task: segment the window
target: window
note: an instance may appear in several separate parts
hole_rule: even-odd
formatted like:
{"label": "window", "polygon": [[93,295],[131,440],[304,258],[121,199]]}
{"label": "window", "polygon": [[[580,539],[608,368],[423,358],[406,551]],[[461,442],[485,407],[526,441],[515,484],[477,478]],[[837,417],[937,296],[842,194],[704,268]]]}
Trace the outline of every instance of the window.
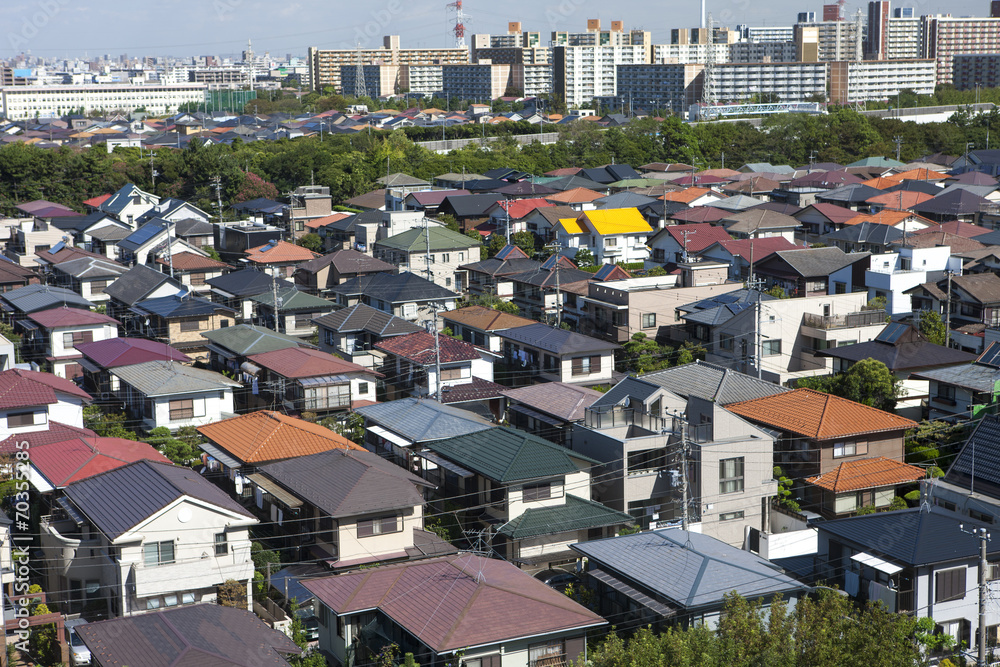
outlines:
{"label": "window", "polygon": [[155,598],[150,598],[146,600],[146,610],[154,610],[160,608],[161,602],[159,597],[153,597]]}
{"label": "window", "polygon": [[729,493],[740,492],[744,490],[744,457],[738,457],[736,458],[724,459],[720,461],[720,493],[724,494]]}
{"label": "window", "polygon": [[956,387],[953,385],[949,385],[938,383],[937,388],[937,393],[933,400],[950,405],[956,405]]}
{"label": "window", "polygon": [[70,348],[80,343],[91,342],[93,341],[93,331],[85,331],[81,332],[68,332],[63,334],[63,342],[64,348]]}
{"label": "window", "polygon": [[939,603],[947,601],[963,599],[966,594],[966,567],[959,567],[941,571],[935,573],[935,603]]}
{"label": "window", "polygon": [[182,593],[182,597],[181,600],[182,604],[193,604],[196,600],[195,593],[191,592],[186,593]]}
{"label": "window", "polygon": [[719,521],[728,521],[744,519],[745,514],[744,511],[735,511],[733,512],[723,513],[719,515]]}
{"label": "window", "polygon": [[358,395],[364,395],[369,393],[369,382],[360,382],[358,385]]}
{"label": "window", "polygon": [[544,362],[544,369],[547,371],[558,371],[559,365],[557,358],[551,355],[545,354],[543,358]]}
{"label": "window", "polygon": [[652,328],[656,326],[656,313],[642,313],[642,328]]}
{"label": "window", "polygon": [[464,660],[463,661],[463,667],[501,667],[501,654],[493,654]]}
{"label": "window", "polygon": [[205,279],[206,281],[205,272],[199,273],[190,273],[190,284],[193,286],[198,286],[205,285]]}
{"label": "window", "polygon": [[592,356],[590,357],[582,357],[572,359],[572,375],[576,376],[581,375],[587,375],[593,373],[599,373],[601,370],[601,356]]}
{"label": "window", "polygon": [[441,380],[443,381],[460,380],[463,376],[463,368],[441,368]]}
{"label": "window", "polygon": [[214,537],[215,555],[218,556],[223,556],[228,554],[228,540],[226,532],[216,533]]}
{"label": "window", "polygon": [[442,262],[447,264],[450,260],[450,254],[448,253],[443,253],[442,256]]}
{"label": "window", "polygon": [[178,602],[178,598],[176,594],[168,594],[164,596],[164,605],[167,607],[177,606]]}
{"label": "window", "polygon": [[312,325],[312,318],[318,314],[310,312],[308,313],[296,313],[294,317],[294,324],[295,328],[310,328]]}
{"label": "window", "polygon": [[851,492],[836,495],[834,501],[834,509],[836,514],[840,514],[857,510],[862,505],[857,492]]}
{"label": "window", "polygon": [[31,426],[45,423],[44,413],[36,413],[32,411],[22,412],[8,413],[7,418],[7,424],[8,428]]}
{"label": "window", "polygon": [[200,319],[185,319],[180,321],[180,331],[185,332],[196,331],[200,331],[202,322]]}
{"label": "window", "polygon": [[535,484],[527,484],[522,487],[522,498],[523,502],[528,502],[548,499],[552,497],[551,483],[546,482]]}
{"label": "window", "polygon": [[720,333],[719,338],[719,348],[723,350],[732,351],[734,348],[734,337],[730,334]]}
{"label": "window", "polygon": [[781,339],[775,340],[765,340],[762,345],[763,351],[763,356],[775,356],[781,354]]}
{"label": "window", "polygon": [[169,419],[173,421],[205,416],[205,406],[204,399],[178,399],[169,401]]}
{"label": "window", "polygon": [[605,247],[617,247],[618,243],[617,237],[609,237],[605,239]]}
{"label": "window", "polygon": [[446,277],[445,280],[446,283],[446,287],[451,287],[452,285],[452,278],[450,277]]}
{"label": "window", "polygon": [[562,640],[529,645],[529,660],[528,667],[560,667],[565,664],[566,657],[564,644]]}
{"label": "window", "polygon": [[92,295],[97,294],[102,294],[111,281],[107,280],[97,280],[93,281],[90,281],[90,290]]}
{"label": "window", "polygon": [[396,515],[382,517],[359,521],[357,523],[357,533],[359,538],[383,534],[395,533],[400,531],[399,520]]}
{"label": "window", "polygon": [[303,392],[304,402],[304,409],[308,410],[325,409],[338,409],[350,406],[351,398],[350,383],[305,388]]}
{"label": "window", "polygon": [[146,543],[143,545],[144,561],[145,566],[154,566],[174,563],[174,544],[171,539],[166,541]]}

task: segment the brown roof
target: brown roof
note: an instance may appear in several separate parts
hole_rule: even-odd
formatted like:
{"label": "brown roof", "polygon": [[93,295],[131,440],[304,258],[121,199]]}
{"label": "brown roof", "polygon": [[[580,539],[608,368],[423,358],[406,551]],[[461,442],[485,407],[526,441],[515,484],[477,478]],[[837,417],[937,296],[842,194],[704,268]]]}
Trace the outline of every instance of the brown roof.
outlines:
{"label": "brown roof", "polygon": [[983,304],[991,304],[1000,302],[1000,277],[993,273],[984,273],[971,275],[957,276],[952,278],[953,285],[958,287]]}
{"label": "brown roof", "polygon": [[933,229],[933,230],[907,237],[906,246],[920,248],[926,248],[944,246],[949,246],[953,254],[983,248],[984,244],[976,240]]}
{"label": "brown roof", "polygon": [[363,448],[325,427],[276,412],[261,410],[199,427],[198,431],[213,443],[245,463],[255,463],[279,460],[336,449],[347,449],[362,450]]}
{"label": "brown roof", "polygon": [[584,419],[584,410],[604,394],[595,390],[560,382],[550,382],[511,389],[503,390],[503,395],[537,410],[567,421],[575,421]]}
{"label": "brown roof", "polygon": [[328,353],[313,349],[300,347],[285,348],[248,356],[250,361],[287,378],[301,378],[350,373],[361,373],[381,377],[383,375],[363,366],[338,358]]}
{"label": "brown roof", "polygon": [[315,258],[320,255],[301,246],[279,240],[270,250],[262,251],[271,244],[267,244],[246,250],[246,254],[249,261],[262,264],[288,262],[304,262]]}
{"label": "brown roof", "polygon": [[[425,331],[421,331],[388,339],[375,344],[376,348],[401,357],[421,365],[426,365],[436,363],[437,355],[435,348],[435,336]],[[447,336],[439,335],[440,359],[441,363],[447,363],[470,360],[475,360],[481,358],[478,348],[470,344]]]}
{"label": "brown roof", "polygon": [[184,271],[203,271],[222,270],[230,268],[228,264],[217,260],[188,251],[173,254],[169,261],[164,258],[159,258],[155,261],[164,266],[170,266],[171,261],[175,270]]}
{"label": "brown roof", "polygon": [[581,187],[577,187],[563,192],[545,197],[549,201],[559,204],[580,203],[587,203],[604,196],[604,195],[589,189]]}
{"label": "brown roof", "polygon": [[844,462],[835,469],[822,475],[806,478],[807,482],[836,493],[840,493],[910,483],[926,477],[925,471],[921,468],[883,457]]}
{"label": "brown roof", "polygon": [[478,305],[474,305],[440,314],[442,318],[484,331],[489,331],[506,329],[533,324],[533,320],[495,310]]}
{"label": "brown roof", "polygon": [[877,432],[903,430],[916,427],[916,423],[903,417],[836,396],[800,387],[792,391],[728,405],[728,410],[749,420],[816,440],[822,440]]}
{"label": "brown roof", "polygon": [[605,625],[603,619],[559,591],[552,589],[506,561],[466,553],[402,564],[383,566],[302,582],[320,601],[339,615],[377,608],[424,644],[438,653],[474,646],[494,644],[516,638]]}

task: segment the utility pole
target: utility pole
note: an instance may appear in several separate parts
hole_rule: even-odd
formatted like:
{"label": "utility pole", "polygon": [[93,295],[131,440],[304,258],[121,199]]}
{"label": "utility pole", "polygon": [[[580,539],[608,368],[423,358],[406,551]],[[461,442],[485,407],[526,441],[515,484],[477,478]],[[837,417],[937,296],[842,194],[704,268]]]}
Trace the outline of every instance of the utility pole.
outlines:
{"label": "utility pole", "polygon": [[165,230],[166,228],[167,253],[171,279],[174,277],[174,266],[172,260],[172,245],[170,231],[171,226],[175,223],[171,221],[166,221]]}
{"label": "utility pole", "polygon": [[436,386],[435,387],[435,399],[438,403],[442,403],[441,368],[440,345],[440,336],[438,328],[438,314],[437,307],[433,306],[434,320],[435,357]]}
{"label": "utility pole", "polygon": [[687,465],[688,451],[687,424],[686,420],[680,420],[680,429],[682,442],[681,453],[681,473],[682,495],[682,512],[681,516],[682,522],[682,530],[689,531],[689,513],[688,509],[689,501]]}
{"label": "utility pole", "polygon": [[284,194],[289,197],[289,238],[293,243],[295,239],[295,215],[294,210],[295,194],[294,190]]}
{"label": "utility pole", "polygon": [[425,247],[425,263],[427,278],[430,282],[434,282],[434,273],[431,267],[432,256],[431,252],[429,234],[429,223],[426,214],[423,219],[424,225]]}
{"label": "utility pole", "polygon": [[155,153],[151,151],[150,154],[150,160],[151,178],[152,184],[151,188],[155,193],[155,177],[160,174],[155,170],[154,163]]}
{"label": "utility pole", "polygon": [[562,246],[561,242],[556,241],[544,247],[555,249],[555,261],[553,265],[553,271],[555,272],[556,284],[556,326],[561,328],[561,319],[562,303],[560,286],[559,263],[559,257]]}
{"label": "utility pole", "polygon": [[903,137],[900,135],[896,135],[894,138],[894,142],[896,146],[896,160],[900,161],[901,150],[901,146],[903,142]]}
{"label": "utility pole", "polygon": [[977,649],[977,667],[986,667],[986,601],[988,585],[987,572],[989,565],[987,561],[987,543],[992,538],[985,528],[975,528],[968,530],[964,529],[964,524],[960,524],[959,528],[964,533],[975,536],[980,542],[980,548],[978,574],[978,587],[979,591],[978,608],[979,623]]}
{"label": "utility pole", "polygon": [[951,302],[952,298],[952,271],[948,269],[947,273],[946,315],[946,347],[950,347],[950,332],[951,312],[952,306]]}
{"label": "utility pole", "polygon": [[217,200],[217,205],[219,217],[219,223],[222,223],[223,219],[223,212],[221,198],[221,177],[217,175],[210,178],[211,186],[215,189]]}
{"label": "utility pole", "polygon": [[[275,274],[276,268],[272,267],[271,275],[272,281],[272,292],[274,316],[274,330],[277,334],[279,331],[279,301],[277,289],[276,275]],[[276,241],[269,241],[269,244],[276,244]]]}

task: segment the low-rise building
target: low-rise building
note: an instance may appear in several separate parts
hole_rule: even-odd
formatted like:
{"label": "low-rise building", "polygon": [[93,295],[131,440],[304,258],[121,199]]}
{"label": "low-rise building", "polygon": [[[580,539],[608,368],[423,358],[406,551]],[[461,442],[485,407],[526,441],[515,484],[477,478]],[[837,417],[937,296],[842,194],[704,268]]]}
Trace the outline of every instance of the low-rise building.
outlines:
{"label": "low-rise building", "polygon": [[453,310],[459,297],[457,293],[413,273],[404,272],[399,274],[386,274],[382,273],[354,278],[332,289],[332,294],[336,295],[336,304],[343,308],[348,308],[359,303],[365,304],[375,309],[412,322],[432,320],[434,310],[444,311]]}
{"label": "low-rise building", "polygon": [[297,287],[308,294],[322,296],[327,294],[331,288],[355,277],[377,273],[396,273],[399,269],[394,265],[374,258],[364,253],[351,249],[336,251],[298,265],[295,269],[292,276]]}
{"label": "low-rise building", "polygon": [[322,351],[338,355],[350,361],[372,369],[383,364],[385,360],[385,354],[374,347],[381,340],[423,331],[421,327],[409,321],[373,308],[363,303],[359,303],[352,306],[313,319],[318,329],[318,342]]}
{"label": "low-rise building", "polygon": [[80,362],[82,355],[74,346],[80,343],[86,343],[118,337],[118,321],[101,313],[75,308],[62,307],[28,314],[26,318],[18,321],[18,327],[24,332],[21,341],[21,353],[24,358],[40,362],[47,367],[58,377],[72,380],[84,374]]}
{"label": "low-rise building", "polygon": [[466,289],[467,279],[460,267],[472,259],[474,254],[478,254],[480,244],[478,240],[440,226],[416,227],[400,234],[376,241],[373,250],[374,257],[398,267],[400,271],[407,271],[427,278],[439,286],[460,293]]}
{"label": "low-rise building", "polygon": [[131,310],[135,317],[137,329],[147,337],[165,342],[185,353],[194,360],[208,358],[208,351],[201,333],[230,326],[235,323],[235,311],[223,305],[215,303],[187,292],[182,295],[174,295],[145,299],[134,304]]}
{"label": "low-rise building", "polygon": [[92,402],[91,396],[69,380],[57,377],[52,374],[14,368],[0,372],[0,383],[3,399],[0,403],[0,438],[48,430],[57,424],[83,429],[83,408]]}
{"label": "low-rise building", "polygon": [[[334,302],[314,296],[293,287],[273,291],[269,291],[250,297],[254,305],[254,323],[259,326],[273,329],[281,333],[308,338],[314,334],[315,329],[312,320],[335,310],[337,306]],[[275,297],[277,297],[277,308],[275,308]]]}
{"label": "low-rise building", "polygon": [[281,405],[287,411],[297,413],[307,412],[322,415],[337,411],[346,411],[357,405],[376,401],[376,385],[382,374],[354,363],[340,359],[328,353],[298,346],[249,355],[248,361],[261,369],[250,382],[252,394],[260,398],[258,407]]}
{"label": "low-rise building", "polygon": [[614,377],[614,351],[620,348],[618,344],[540,323],[503,330],[497,333],[503,344],[502,353],[506,374],[500,379],[510,386],[518,386],[540,382],[555,381],[590,386],[610,383]]}

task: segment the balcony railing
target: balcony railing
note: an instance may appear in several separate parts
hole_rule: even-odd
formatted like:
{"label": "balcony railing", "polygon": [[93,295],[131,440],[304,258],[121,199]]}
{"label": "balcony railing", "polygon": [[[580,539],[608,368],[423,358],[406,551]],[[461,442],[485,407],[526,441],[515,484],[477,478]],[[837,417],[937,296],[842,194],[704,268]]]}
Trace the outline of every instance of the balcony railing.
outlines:
{"label": "balcony railing", "polygon": [[832,329],[851,328],[884,324],[887,318],[887,313],[883,310],[867,310],[841,315],[820,316],[813,314],[805,314],[803,324],[810,327],[825,330]]}

